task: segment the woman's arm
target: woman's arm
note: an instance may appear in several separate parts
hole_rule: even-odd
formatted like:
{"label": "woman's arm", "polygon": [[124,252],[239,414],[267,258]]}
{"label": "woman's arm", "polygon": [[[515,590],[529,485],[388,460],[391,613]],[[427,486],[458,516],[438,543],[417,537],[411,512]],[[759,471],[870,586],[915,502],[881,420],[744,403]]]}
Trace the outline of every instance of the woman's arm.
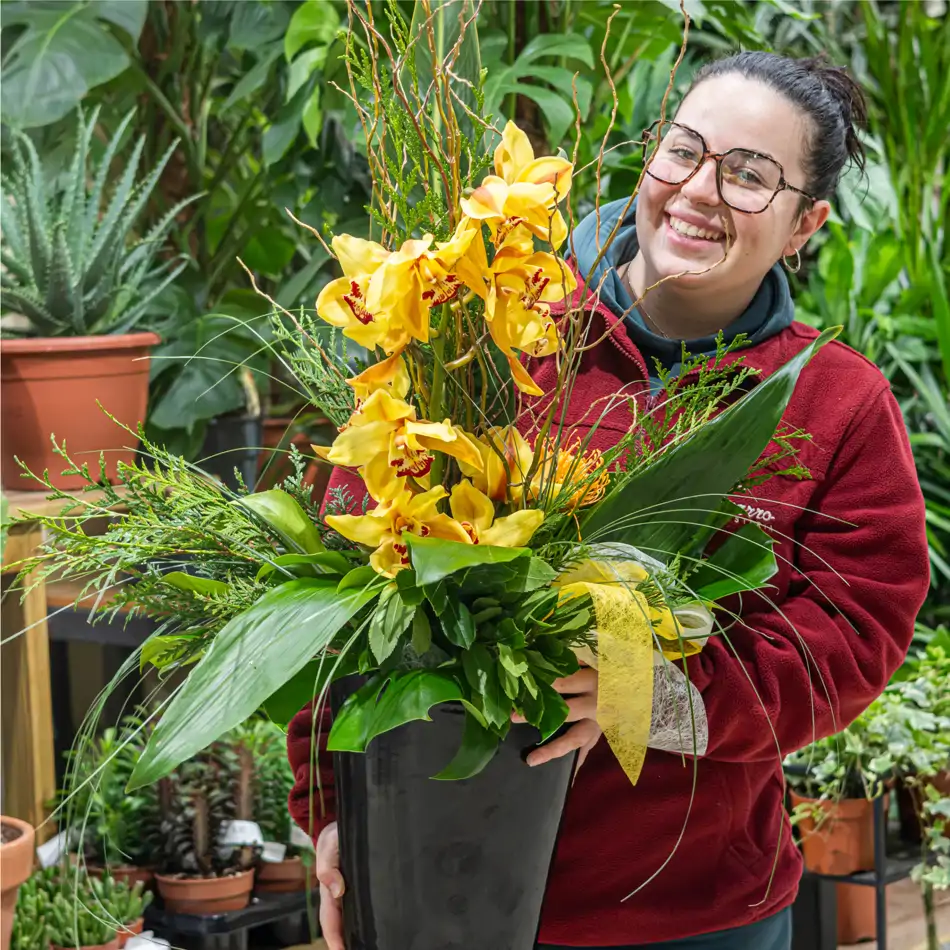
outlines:
{"label": "woman's arm", "polygon": [[745,614],[724,636],[713,637],[700,654],[689,660],[690,679],[702,693],[709,724],[708,757],[728,761],[759,760],[789,753],[846,727],[880,694],[909,649],[916,616],[928,590],[929,570],[923,501],[900,409],[889,390],[884,390],[856,416],[811,504],[815,512],[805,512],[795,527],[795,565],[789,595],[778,610],[766,609]]}

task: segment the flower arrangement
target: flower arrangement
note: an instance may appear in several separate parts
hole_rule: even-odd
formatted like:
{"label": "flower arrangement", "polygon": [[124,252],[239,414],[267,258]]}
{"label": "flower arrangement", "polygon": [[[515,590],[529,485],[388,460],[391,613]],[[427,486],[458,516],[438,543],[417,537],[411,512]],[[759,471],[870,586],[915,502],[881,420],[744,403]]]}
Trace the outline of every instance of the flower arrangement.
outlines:
{"label": "flower arrangement", "polygon": [[[782,431],[781,419],[800,371],[832,334],[825,334],[769,377],[742,387],[755,373],[723,345],[715,359],[684,357],[683,375],[699,378],[692,386],[666,374],[659,397],[621,391],[581,427],[567,424],[564,413],[592,340],[585,308],[574,303],[579,281],[566,259],[572,162],[564,156],[537,156],[526,134],[511,121],[496,128],[478,114],[479,73],[464,77],[465,23],[435,32],[432,15],[383,35],[355,3],[350,10],[368,37],[349,51],[352,102],[365,130],[375,198],[369,210],[378,241],[337,234],[330,243],[343,275],[322,290],[314,314],[274,310],[278,355],[317,408],[340,428],[331,446],[313,448],[326,461],[359,477],[367,497],[361,504],[354,481],[333,483],[322,512],[300,481],[304,460],[294,454],[295,473],[269,492],[231,491],[144,438],[142,462],[120,466],[118,487],[58,447],[71,471],[85,475],[89,491],[70,494],[47,487],[67,505],[62,516],[47,518],[48,548],[23,568],[23,576],[54,571],[86,581],[85,592],[110,590],[101,611],[127,610],[159,619],[160,627],[143,647],[139,661],[182,676],[130,778],[132,788],[154,782],[263,707],[279,720],[310,701],[325,702],[329,683],[358,672],[363,678],[335,717],[328,748],[358,753],[385,731],[427,716],[436,703],[461,703],[467,719],[458,754],[437,777],[461,780],[485,768],[518,713],[547,739],[564,724],[569,708],[551,683],[587,662],[600,668],[600,724],[631,780],[636,781],[649,733],[654,660],[683,661],[720,629],[709,607],[731,594],[763,587],[776,569],[768,535],[751,523],[723,537],[716,533],[742,514],[729,497],[780,471],[795,475],[794,434]],[[610,449],[596,447],[600,419],[624,414],[626,431]],[[122,503],[103,534],[85,533],[83,524]],[[536,367],[554,367],[554,385],[538,385]]]}

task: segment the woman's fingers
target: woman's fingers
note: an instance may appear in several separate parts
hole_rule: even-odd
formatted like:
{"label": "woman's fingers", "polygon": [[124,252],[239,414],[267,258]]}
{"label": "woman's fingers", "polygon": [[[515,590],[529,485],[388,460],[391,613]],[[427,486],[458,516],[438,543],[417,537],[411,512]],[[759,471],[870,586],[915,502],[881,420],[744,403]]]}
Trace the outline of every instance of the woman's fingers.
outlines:
{"label": "woman's fingers", "polygon": [[553,686],[559,693],[568,694],[576,694],[592,692],[596,695],[598,678],[597,671],[586,666],[573,674],[554,681]]}
{"label": "woman's fingers", "polygon": [[586,719],[595,719],[597,711],[597,695],[588,693],[576,696],[566,699],[566,704],[569,710],[566,722],[575,722]]}
{"label": "woman's fingers", "polygon": [[339,844],[337,824],[333,822],[325,827],[318,838],[316,849],[316,872],[320,885],[320,905],[319,918],[322,931],[328,950],[345,950],[341,898],[345,889],[345,883],[339,868]]}
{"label": "woman's fingers", "polygon": [[340,900],[333,897],[330,890],[325,884],[320,883],[320,898],[319,921],[323,937],[328,950],[345,950],[341,904]]}
{"label": "woman's fingers", "polygon": [[528,765],[534,767],[563,756],[568,755],[579,749],[594,747],[601,734],[600,728],[593,719],[584,719],[570,728],[561,736],[531,752],[526,760]]}

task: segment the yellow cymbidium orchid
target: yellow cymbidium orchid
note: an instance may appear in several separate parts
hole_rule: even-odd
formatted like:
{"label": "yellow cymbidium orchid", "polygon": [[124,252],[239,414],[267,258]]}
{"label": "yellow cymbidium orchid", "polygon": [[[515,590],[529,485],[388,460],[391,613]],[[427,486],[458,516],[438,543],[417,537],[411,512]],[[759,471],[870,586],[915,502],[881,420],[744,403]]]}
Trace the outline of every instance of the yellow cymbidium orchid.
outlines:
{"label": "yellow cymbidium orchid", "polygon": [[494,503],[468,480],[464,480],[453,487],[450,499],[450,507],[453,517],[467,533],[473,543],[512,547],[521,547],[527,544],[544,519],[544,513],[539,510],[518,510],[507,516],[495,518]]}
{"label": "yellow cymbidium orchid", "polygon": [[371,365],[361,373],[346,380],[353,389],[356,401],[357,411],[369,396],[378,390],[384,390],[397,399],[404,399],[408,394],[410,387],[409,374],[401,351],[398,351],[386,359]]}
{"label": "yellow cymbidium orchid", "polygon": [[456,457],[461,462],[480,469],[482,464],[479,450],[473,439],[446,420],[441,423],[417,421],[415,408],[403,400],[395,398],[382,388],[372,393],[329,447],[313,447],[321,457],[334,464],[353,467],[368,466],[377,456],[386,456],[392,479],[411,476],[418,478],[430,471],[434,450]]}
{"label": "yellow cymbidium orchid", "polygon": [[558,509],[573,512],[578,508],[594,504],[602,498],[609,483],[609,474],[603,466],[601,451],[593,450],[581,453],[576,442],[557,448],[553,439],[548,438],[540,450],[541,459],[531,484],[531,496],[536,499],[545,496],[546,501],[558,501]]}
{"label": "yellow cymbidium orchid", "polygon": [[460,463],[463,474],[470,478],[474,486],[494,501],[519,503],[524,496],[525,481],[533,460],[532,449],[518,430],[513,426],[491,428],[477,440],[476,444],[481,455],[482,466],[481,471]]}
{"label": "yellow cymbidium orchid", "polygon": [[505,240],[514,228],[522,225],[542,240],[549,241],[556,250],[567,236],[567,228],[557,204],[570,190],[573,167],[567,160],[555,157],[534,158],[533,149],[525,133],[509,120],[505,128],[502,141],[495,151],[495,175],[486,176],[479,187],[460,202],[463,213],[470,218],[487,223],[497,247]]}
{"label": "yellow cymbidium orchid", "polygon": [[572,271],[554,254],[534,251],[531,236],[519,228],[503,243],[489,267],[481,240],[473,242],[468,253],[457,262],[456,271],[469,288],[485,300],[485,316],[492,337],[507,359],[515,382],[522,391],[532,395],[541,395],[542,391],[520,363],[514,351],[518,350],[536,358],[552,354],[558,349],[558,335],[549,304],[562,300],[576,289],[576,280]]}
{"label": "yellow cymbidium orchid", "polygon": [[428,342],[430,308],[450,300],[458,293],[462,281],[452,272],[458,258],[466,252],[475,235],[473,229],[458,229],[448,242],[439,243],[432,249],[433,235],[406,241],[398,251],[390,252],[377,243],[343,235],[335,237],[332,245],[344,271],[344,277],[330,282],[317,298],[317,309],[320,317],[332,325],[342,327],[344,335],[368,349],[379,347],[390,354],[400,351],[413,339]]}
{"label": "yellow cymbidium orchid", "polygon": [[406,488],[364,515],[328,515],[325,520],[328,525],[349,540],[375,549],[370,557],[370,564],[378,573],[391,577],[398,571],[409,565],[408,548],[402,534],[406,532],[422,537],[431,537],[471,544],[471,537],[460,524],[447,515],[438,512],[437,505],[448,494],[443,486],[437,486],[414,497]]}

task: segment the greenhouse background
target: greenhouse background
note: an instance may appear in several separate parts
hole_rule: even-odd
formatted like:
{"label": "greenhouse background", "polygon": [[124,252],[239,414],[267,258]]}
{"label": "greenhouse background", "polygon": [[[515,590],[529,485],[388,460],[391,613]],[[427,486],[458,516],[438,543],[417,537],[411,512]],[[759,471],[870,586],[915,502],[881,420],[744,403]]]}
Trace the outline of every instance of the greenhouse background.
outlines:
{"label": "greenhouse background", "polygon": [[[67,776],[76,739],[93,742],[92,763],[105,769],[85,852],[92,865],[156,864],[184,873],[219,869],[215,834],[192,820],[197,808],[213,825],[250,820],[287,847],[288,878],[263,886],[233,928],[253,947],[310,946],[315,920],[311,849],[292,829],[284,803],[292,781],[281,732],[256,719],[176,772],[173,789],[125,795],[130,762],[109,756],[131,713],[170,688],[151,672],[100,711],[105,734],[82,737],[81,722],[133,651],[156,629],[146,620],[88,620],[93,598],[75,607],[77,585],[50,580],[21,600],[9,569],[38,543],[30,513],[55,511],[21,475],[14,454],[51,469],[62,466],[48,439],[86,409],[66,379],[30,433],[8,421],[19,396],[7,379],[17,340],[46,337],[61,361],[91,360],[77,338],[138,333],[151,362],[141,414],[148,440],[187,457],[230,485],[272,486],[295,472],[319,503],[330,472],[309,446],[330,444],[336,429],[310,407],[272,352],[271,300],[292,313],[308,309],[338,270],[326,242],[340,232],[369,238],[372,182],[343,56],[354,13],[341,0],[9,0],[0,6],[0,139],[2,166],[3,495],[2,812],[38,827],[36,839],[64,852],[73,847],[49,817]],[[925,819],[907,813],[896,786],[876,807],[890,812],[900,860],[830,873],[872,875],[875,880],[804,887],[795,913],[815,925],[795,950],[824,950],[874,938],[885,899],[890,950],[950,947],[950,409],[950,18],[945,0],[683,0],[506,0],[481,0],[476,22],[484,84],[483,114],[514,118],[540,154],[562,152],[574,160],[573,202],[578,216],[634,191],[644,166],[640,139],[667,99],[673,108],[702,64],[733,49],[777,50],[801,57],[822,54],[851,71],[868,94],[867,168],[844,175],[829,223],[803,250],[801,271],[790,275],[797,319],[818,328],[843,327],[840,338],[881,369],[901,406],[925,500],[932,581],[909,656],[888,694],[837,743],[817,742],[798,762],[874,778],[915,755],[945,765]],[[116,873],[97,886],[128,925],[142,918],[161,937],[163,924],[147,888]],[[47,871],[37,871],[21,889],[13,938],[14,950],[44,950],[26,915],[41,919]],[[96,398],[119,417],[139,398],[115,387],[105,368]],[[225,947],[200,929],[169,938],[188,946]],[[122,862],[100,846],[107,834],[120,836]],[[408,22],[416,11],[412,0],[393,0]],[[390,3],[373,0],[368,7],[382,22]],[[674,72],[684,36],[684,9],[690,20],[685,52]],[[103,935],[90,923],[89,946],[106,943]],[[261,857],[244,848],[242,869]],[[829,892],[838,908],[828,924]]]}

